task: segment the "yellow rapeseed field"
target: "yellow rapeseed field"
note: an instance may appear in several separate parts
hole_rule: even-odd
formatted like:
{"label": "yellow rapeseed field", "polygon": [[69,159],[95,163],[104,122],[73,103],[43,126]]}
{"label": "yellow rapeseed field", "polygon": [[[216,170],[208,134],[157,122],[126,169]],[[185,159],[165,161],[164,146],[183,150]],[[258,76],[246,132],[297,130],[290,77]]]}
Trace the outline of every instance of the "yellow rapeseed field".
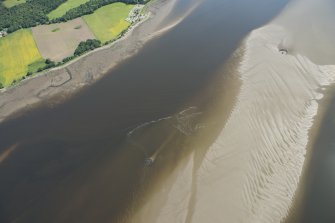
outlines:
{"label": "yellow rapeseed field", "polygon": [[30,29],[25,29],[14,32],[3,38],[0,38],[0,83],[4,86],[8,86],[12,84],[14,80],[19,80],[27,74],[28,69],[28,65],[43,59],[38,49],[34,40]]}

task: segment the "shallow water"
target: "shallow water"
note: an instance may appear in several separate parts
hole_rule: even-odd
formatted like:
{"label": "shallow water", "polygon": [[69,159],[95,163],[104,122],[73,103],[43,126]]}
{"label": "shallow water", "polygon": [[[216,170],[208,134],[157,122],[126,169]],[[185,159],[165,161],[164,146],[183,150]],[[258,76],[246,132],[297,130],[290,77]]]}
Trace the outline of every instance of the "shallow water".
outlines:
{"label": "shallow water", "polygon": [[[214,110],[220,112],[221,118],[226,120],[225,124],[210,136],[200,134],[182,145],[182,150],[190,150],[188,155],[176,169],[170,168],[169,173],[156,187],[154,193],[148,195],[146,201],[136,214],[133,222],[199,222],[211,221],[219,222],[223,219],[228,222],[281,222],[286,218],[296,194],[305,162],[305,156],[310,146],[314,141],[314,131],[318,130],[313,125],[318,118],[319,102],[323,95],[320,87],[330,85],[334,80],[335,74],[333,65],[319,65],[312,62],[309,57],[297,48],[294,53],[289,47],[283,54],[280,47],[283,39],[290,35],[295,36],[292,32],[283,25],[276,23],[282,18],[278,16],[278,20],[252,32],[231,58],[241,62],[230,68],[222,71],[223,76],[234,76],[240,80],[240,88],[236,95],[234,106],[230,114],[225,117],[221,114],[228,109],[226,100],[220,107],[220,96],[215,101]],[[214,124],[205,121],[204,128],[209,129],[216,129]],[[232,61],[226,64],[227,69]],[[212,137],[208,144],[204,143]],[[221,84],[221,88],[228,87]]]}
{"label": "shallow water", "polygon": [[[11,152],[0,164],[0,222],[60,222],[116,222],[121,221],[146,222],[158,218],[143,210],[138,211],[138,207],[155,198],[153,204],[160,203],[161,196],[152,197],[159,190],[165,196],[164,191],[176,191],[176,195],[182,197],[186,194],[178,190],[179,184],[174,185],[170,182],[180,182],[185,189],[191,187],[195,181],[188,173],[198,167],[203,171],[213,168],[201,162],[206,150],[220,135],[225,123],[222,113],[228,118],[233,103],[237,94],[238,84],[231,80],[233,87],[224,83],[230,83],[230,78],[236,78],[235,71],[229,65],[223,66],[239,46],[244,37],[252,30],[263,25],[273,18],[285,5],[287,1],[249,0],[226,1],[222,0],[178,0],[171,14],[160,26],[163,30],[173,24],[172,28],[148,42],[140,52],[111,71],[103,79],[62,104],[54,105],[50,102],[15,119],[0,124],[0,150]],[[254,124],[234,116],[242,125],[236,125],[247,134]],[[201,221],[204,216],[197,216],[192,220],[192,214],[181,214],[180,218],[192,222]],[[241,112],[246,112],[250,115],[260,112],[255,107],[241,108]],[[234,142],[244,144],[241,136],[234,135],[234,131],[228,131],[232,139],[241,139]],[[166,209],[165,215],[161,222],[177,222],[166,213],[170,209]],[[153,166],[147,167],[144,162],[148,157],[154,160]],[[185,163],[184,174],[173,174]],[[202,207],[191,204],[190,213]],[[267,89],[270,96],[276,82]],[[184,201],[189,200],[196,199],[187,194]],[[170,176],[171,181],[164,182],[165,176]],[[200,199],[208,199],[204,192]],[[263,142],[271,142],[265,136]],[[241,54],[232,58],[237,61]],[[232,220],[237,213],[232,211]],[[205,181],[207,175],[201,174]],[[269,122],[269,128],[275,123]],[[192,157],[192,161],[188,161],[188,157]],[[218,176],[210,176],[210,180]],[[289,105],[286,112],[290,113]]]}
{"label": "shallow water", "polygon": [[293,222],[312,223],[316,222],[329,223],[335,222],[334,204],[335,200],[335,176],[334,172],[335,168],[335,136],[334,138],[335,130],[335,118],[334,114],[335,110],[335,104],[334,91],[329,91],[326,99],[330,104],[329,108],[326,112],[325,116],[322,121],[318,137],[311,153],[310,164],[307,168],[305,175],[305,188],[300,203],[299,211],[295,212],[291,217],[288,222]]}

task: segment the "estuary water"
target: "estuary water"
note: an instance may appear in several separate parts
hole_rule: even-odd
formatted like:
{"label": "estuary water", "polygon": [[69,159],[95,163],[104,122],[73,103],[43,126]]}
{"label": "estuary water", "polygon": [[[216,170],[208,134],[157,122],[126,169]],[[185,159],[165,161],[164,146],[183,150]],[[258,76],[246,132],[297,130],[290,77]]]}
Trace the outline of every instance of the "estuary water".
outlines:
{"label": "estuary water", "polygon": [[[319,89],[332,83],[331,53],[324,57],[321,52],[306,48],[303,41],[296,45],[298,36],[293,30],[301,23],[293,23],[288,28],[286,19],[295,14],[294,7],[300,8],[302,0],[298,0],[295,7],[287,5],[288,1],[266,0],[177,0],[170,14],[160,25],[158,35],[147,42],[138,53],[120,64],[99,81],[84,89],[61,104],[48,101],[38,107],[0,124],[0,222],[137,222],[280,222],[287,216],[299,184],[299,179],[303,171],[304,157],[313,140],[313,121],[317,120],[318,102],[323,96]],[[325,38],[323,48],[330,48]]]}
{"label": "estuary water", "polygon": [[324,118],[320,132],[312,153],[311,164],[307,170],[308,172],[308,176],[306,180],[307,184],[304,198],[302,199],[301,212],[296,216],[298,221],[307,223],[318,222],[331,222],[335,221],[334,205],[335,199],[335,176],[334,172],[335,168],[335,119],[334,115],[335,109],[335,102],[334,98],[331,98],[331,105]]}

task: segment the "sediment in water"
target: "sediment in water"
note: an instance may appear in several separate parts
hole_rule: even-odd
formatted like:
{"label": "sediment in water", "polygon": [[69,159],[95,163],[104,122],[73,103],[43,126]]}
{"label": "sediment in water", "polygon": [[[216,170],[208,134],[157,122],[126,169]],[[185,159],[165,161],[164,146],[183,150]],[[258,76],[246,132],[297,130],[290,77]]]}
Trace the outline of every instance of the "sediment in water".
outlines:
{"label": "sediment in water", "polygon": [[[293,12],[303,9],[311,9],[315,2],[297,0],[292,3],[278,18],[269,24],[252,32],[243,43],[237,52],[243,52],[241,56],[241,62],[238,66],[238,72],[241,84],[234,107],[224,126],[219,132],[211,146],[194,150],[181,162],[177,168],[164,178],[157,188],[148,198],[133,218],[133,222],[223,222],[258,222],[282,222],[288,214],[294,198],[305,163],[305,157],[308,144],[312,142],[315,135],[310,132],[319,109],[319,101],[323,96],[321,87],[330,85],[335,79],[335,65],[329,65],[332,58],[323,55],[316,46],[310,47],[307,42],[313,43],[313,35],[321,35],[317,32],[304,32],[311,35],[298,42],[302,38],[293,27],[299,27],[304,30],[309,28],[304,25],[304,17],[294,20],[287,20]],[[199,135],[189,146],[207,138]],[[327,27],[322,25],[323,20],[314,19],[314,23],[321,23],[320,27]],[[317,3],[325,6],[330,2],[326,0]],[[332,49],[330,42],[324,42]],[[285,53],[280,52],[285,48]],[[324,33],[329,35],[333,33]]]}
{"label": "sediment in water", "polygon": [[181,15],[173,21],[167,21],[162,27],[162,22],[166,20],[174,7],[176,0],[166,1],[168,0],[158,0],[148,3],[148,11],[151,17],[136,25],[128,31],[126,36],[105,47],[99,48],[61,67],[55,68],[46,72],[42,73],[37,76],[22,81],[15,86],[0,91],[0,122],[23,113],[27,110],[42,104],[48,104],[48,106],[53,106],[74,96],[78,91],[83,89],[83,87],[88,86],[100,79],[112,69],[128,58],[135,55],[144,45],[148,41],[160,35],[164,32],[172,28],[186,17]]}

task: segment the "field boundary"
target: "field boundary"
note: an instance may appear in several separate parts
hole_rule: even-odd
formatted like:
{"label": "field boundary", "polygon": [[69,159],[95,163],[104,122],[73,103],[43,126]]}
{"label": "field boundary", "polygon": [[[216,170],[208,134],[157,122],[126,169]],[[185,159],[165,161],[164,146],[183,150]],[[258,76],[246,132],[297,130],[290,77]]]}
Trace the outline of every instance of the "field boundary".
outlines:
{"label": "field boundary", "polygon": [[0,93],[3,93],[10,90],[15,87],[25,82],[42,76],[52,71],[55,71],[60,70],[65,68],[65,69],[72,64],[86,57],[99,51],[107,49],[113,47],[114,45],[128,37],[134,29],[146,21],[152,16],[151,12],[147,12],[142,18],[142,19],[135,23],[130,25],[126,31],[120,36],[102,46],[91,51],[89,51],[79,56],[75,57],[71,60],[67,62],[52,68],[47,69],[36,73],[30,76],[26,76],[26,78],[12,84],[12,85],[4,87],[5,88],[0,89]]}

